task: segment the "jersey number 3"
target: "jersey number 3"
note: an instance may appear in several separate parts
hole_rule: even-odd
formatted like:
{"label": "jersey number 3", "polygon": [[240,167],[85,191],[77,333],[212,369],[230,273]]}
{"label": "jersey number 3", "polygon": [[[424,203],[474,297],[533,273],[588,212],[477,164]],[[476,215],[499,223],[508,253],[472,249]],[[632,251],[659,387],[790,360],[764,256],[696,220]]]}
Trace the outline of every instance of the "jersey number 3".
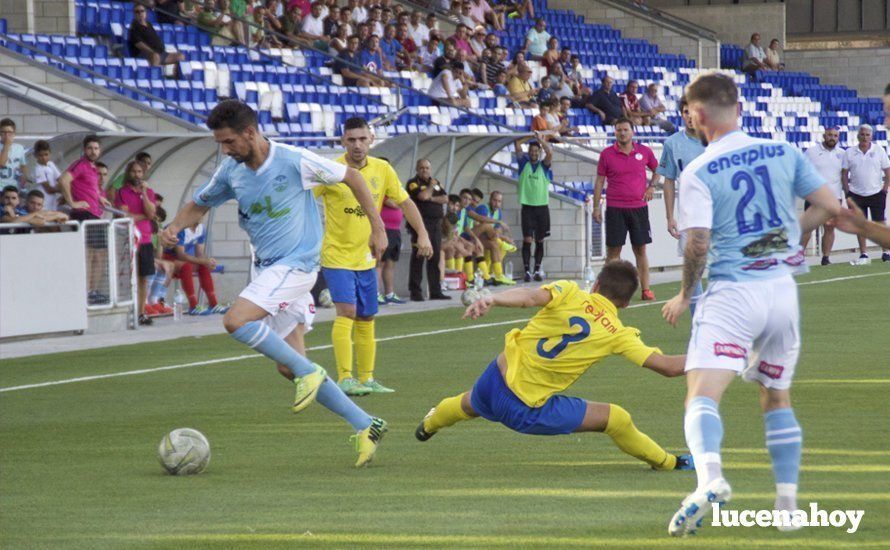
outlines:
{"label": "jersey number 3", "polygon": [[554,359],[567,348],[570,343],[579,342],[588,337],[590,333],[590,326],[586,320],[582,317],[574,316],[569,319],[569,323],[570,327],[575,326],[579,327],[579,332],[572,334],[563,334],[561,340],[549,350],[544,349],[548,338],[542,338],[538,341],[537,348],[537,353],[542,357],[548,359]]}
{"label": "jersey number 3", "polygon": [[[755,212],[753,221],[749,222],[745,217],[745,210],[749,203],[754,199],[756,191],[756,185],[753,177],[746,171],[739,171],[734,174],[731,181],[732,190],[739,190],[741,186],[745,184],[745,191],[736,209],[736,216],[739,235],[755,232],[763,231],[763,218],[760,212]],[[777,227],[783,224],[778,214],[776,202],[773,194],[769,172],[766,166],[757,166],[754,170],[766,193],[769,215],[767,222],[770,227]]]}

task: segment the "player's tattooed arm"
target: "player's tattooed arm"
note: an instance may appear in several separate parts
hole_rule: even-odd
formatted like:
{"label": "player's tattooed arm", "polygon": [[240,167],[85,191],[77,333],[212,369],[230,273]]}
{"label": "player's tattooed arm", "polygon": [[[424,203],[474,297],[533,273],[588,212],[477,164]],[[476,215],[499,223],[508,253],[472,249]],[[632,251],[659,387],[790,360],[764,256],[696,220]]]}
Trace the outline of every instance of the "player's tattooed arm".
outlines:
{"label": "player's tattooed arm", "polygon": [[708,250],[710,245],[710,230],[701,228],[691,228],[687,230],[687,243],[684,252],[684,260],[682,286],[681,294],[685,300],[691,300],[696,286],[701,279],[706,266]]}

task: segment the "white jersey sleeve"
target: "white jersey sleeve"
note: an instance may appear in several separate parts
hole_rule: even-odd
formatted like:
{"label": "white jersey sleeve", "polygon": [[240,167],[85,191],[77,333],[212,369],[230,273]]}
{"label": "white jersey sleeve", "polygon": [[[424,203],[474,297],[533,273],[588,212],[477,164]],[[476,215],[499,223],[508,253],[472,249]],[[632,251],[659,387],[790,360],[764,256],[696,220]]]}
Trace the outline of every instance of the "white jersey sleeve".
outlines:
{"label": "white jersey sleeve", "polygon": [[300,150],[300,164],[299,169],[301,177],[301,183],[304,189],[308,190],[318,185],[334,185],[342,182],[345,177],[347,170],[347,166],[326,158],[307,150]]}
{"label": "white jersey sleeve", "polygon": [[678,207],[678,230],[682,231],[692,228],[711,228],[713,220],[713,203],[710,191],[706,184],[688,170],[684,170],[680,177],[683,193],[679,194]]}

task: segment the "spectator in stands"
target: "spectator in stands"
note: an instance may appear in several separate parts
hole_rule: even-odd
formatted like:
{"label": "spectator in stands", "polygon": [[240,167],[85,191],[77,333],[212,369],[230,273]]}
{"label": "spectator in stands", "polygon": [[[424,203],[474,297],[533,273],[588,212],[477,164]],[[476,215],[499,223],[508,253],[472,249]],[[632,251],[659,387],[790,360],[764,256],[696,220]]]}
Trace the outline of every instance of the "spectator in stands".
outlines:
{"label": "spectator in stands", "polygon": [[543,18],[537,18],[534,27],[530,28],[526,35],[525,44],[523,49],[527,51],[529,59],[540,61],[547,50],[547,44],[551,36],[546,30],[546,23]]}
{"label": "spectator in stands", "polygon": [[312,3],[310,12],[303,15],[301,30],[301,38],[307,42],[317,48],[327,50],[329,39],[324,31],[324,20],[322,16],[322,11],[323,3],[319,0]]}
{"label": "spectator in stands", "polygon": [[612,124],[618,119],[623,117],[623,102],[613,89],[614,79],[608,76],[603,76],[601,88],[586,97],[583,101],[583,107],[587,109],[591,112],[599,116],[604,124]]}
{"label": "spectator in stands", "polygon": [[356,34],[348,38],[347,43],[347,49],[339,54],[337,60],[335,60],[333,70],[342,76],[344,86],[355,86],[368,87],[372,85],[372,77],[363,72],[359,69],[361,62],[358,49],[360,40]]}
{"label": "spectator in stands", "polygon": [[165,44],[149,21],[147,14],[147,9],[144,5],[137,3],[134,6],[134,18],[129,29],[127,44],[131,55],[145,58],[153,66],[172,65],[176,66],[181,61],[185,59],[184,55],[178,52],[167,52]]}
{"label": "spectator in stands", "polygon": [[467,32],[469,28],[464,25],[457,25],[455,32],[452,36],[448,38],[448,42],[454,45],[455,49],[458,51],[462,51],[467,55],[468,59],[475,59],[475,54],[474,54],[467,37]]}
{"label": "spectator in stands", "polygon": [[18,188],[12,184],[3,188],[2,193],[2,214],[0,214],[0,223],[27,223],[33,226],[37,227],[45,225],[46,221],[44,217],[37,213],[29,213],[25,205],[21,204],[20,192]]}
{"label": "spectator in stands", "polygon": [[[83,156],[71,164],[60,176],[59,183],[65,201],[72,209],[70,218],[77,221],[98,220],[103,216],[103,208],[112,205],[102,193],[100,175],[96,164],[101,154],[101,143],[96,135],[88,135],[82,140]],[[88,303],[92,305],[108,303],[108,296],[100,292],[100,287],[105,288],[108,283],[107,276],[107,227],[96,225],[88,225],[86,229],[88,284]]]}
{"label": "spectator in stands", "polygon": [[774,38],[771,41],[768,48],[765,53],[766,53],[765,63],[770,70],[779,71],[784,69],[784,63],[781,62],[781,58],[779,50],[780,43],[779,40]]}
{"label": "spectator in stands", "polygon": [[26,201],[25,206],[26,210],[29,215],[38,215],[43,218],[44,222],[49,223],[62,223],[67,222],[69,218],[67,214],[51,209],[45,208],[45,195],[40,189],[32,189],[26,196]]}
{"label": "spectator in stands", "polygon": [[621,97],[623,106],[624,116],[630,120],[635,126],[640,124],[649,125],[649,118],[642,110],[639,99],[636,93],[638,86],[637,81],[629,81],[626,87],[625,92]]}
{"label": "spectator in stands", "polygon": [[363,45],[371,35],[371,26],[366,22],[358,25],[357,28],[357,33],[356,33],[360,40],[360,44]]}
{"label": "spectator in stands", "polygon": [[245,44],[243,33],[243,24],[232,17],[229,7],[229,0],[219,0],[219,10],[216,9],[216,2],[212,0],[205,0],[204,8],[197,17],[198,26],[212,35],[211,44],[219,46],[226,46],[232,43]]}
{"label": "spectator in stands", "polygon": [[[109,171],[107,165],[100,161],[94,163],[99,177],[99,181],[100,189],[104,190],[109,203],[112,203],[117,189],[113,189],[109,184]],[[62,192],[61,184],[57,184],[62,195],[60,198],[61,203],[65,204],[65,208],[70,208],[70,206],[65,203],[64,195]]]}
{"label": "spectator in stands", "polygon": [[512,59],[506,68],[508,79],[518,74],[521,67],[528,67],[526,60],[526,51],[520,50],[514,54]]}
{"label": "spectator in stands", "polygon": [[299,5],[290,5],[286,11],[282,21],[282,33],[288,37],[290,46],[295,46],[301,41],[302,21],[302,12]]}
{"label": "spectator in stands", "polygon": [[769,69],[765,62],[766,55],[760,44],[761,38],[760,33],[754,33],[751,37],[751,41],[745,50],[745,54],[742,66],[742,71],[754,78],[758,70],[767,70]]}
{"label": "spectator in stands", "polygon": [[499,97],[505,97],[511,100],[510,96],[509,91],[506,86],[507,78],[506,71],[500,69],[495,75],[494,85],[493,85],[492,89],[495,95]]}
{"label": "spectator in stands", "polygon": [[484,84],[492,89],[496,83],[497,77],[497,73],[501,71],[501,67],[498,58],[497,47],[486,47],[479,58],[481,79]]}
{"label": "spectator in stands", "polygon": [[[158,24],[175,24],[179,22],[175,16],[178,12],[178,6],[179,0],[152,0],[151,4],[155,9],[155,18]],[[146,2],[143,5],[150,3]]]}
{"label": "spectator in stands", "polygon": [[436,60],[440,57],[439,48],[440,40],[436,35],[432,35],[425,46],[420,51],[418,57],[419,68],[428,72],[433,70]]}
{"label": "spectator in stands", "polygon": [[573,99],[577,96],[576,91],[573,87],[573,83],[566,78],[561,64],[555,63],[550,66],[550,71],[549,75],[551,91],[555,97],[560,98],[566,97]]}
{"label": "spectator in stands", "polygon": [[532,72],[528,65],[519,66],[517,75],[512,77],[508,82],[507,87],[513,100],[521,106],[532,108],[536,107],[534,100],[538,92],[529,82]]}
{"label": "spectator in stands", "polygon": [[560,56],[559,43],[558,38],[551,36],[547,42],[547,48],[542,56],[541,61],[542,66],[548,69],[554,64],[558,62]]}
{"label": "spectator in stands", "polygon": [[[614,124],[616,141],[614,145],[605,149],[600,155],[593,196],[593,216],[596,222],[602,224],[603,218],[600,205],[604,183],[608,183],[606,190],[607,206],[605,218],[607,262],[619,260],[621,251],[629,233],[639,275],[643,300],[655,300],[649,284],[649,265],[645,246],[652,242],[647,203],[654,195],[654,183],[659,176],[654,172],[659,164],[650,148],[633,141],[633,126],[630,120],[620,117]],[[652,178],[647,185],[646,168],[653,172]]]}
{"label": "spectator in stands", "polygon": [[458,61],[452,61],[434,76],[433,80],[427,93],[440,104],[451,105],[466,108],[470,108],[470,101],[467,96],[467,92],[462,83],[464,68],[463,62]]}
{"label": "spectator in stands", "polygon": [[384,24],[382,20],[382,8],[379,6],[372,6],[369,10],[368,20],[366,22],[370,27],[370,33],[379,37],[382,37],[384,32]]}
{"label": "spectator in stands", "polygon": [[[521,145],[527,138],[518,139],[514,144],[519,169],[518,184],[518,199],[521,206],[521,227],[523,238],[522,256],[524,267],[524,282],[543,281],[544,274],[541,268],[544,256],[544,241],[550,234],[549,190],[553,178],[551,169],[553,156],[551,147],[541,135],[535,134],[535,140],[528,143],[528,154],[523,154]],[[531,268],[531,243],[536,242],[534,254],[534,269]]]}
{"label": "spectator in stands", "polygon": [[389,23],[385,28],[383,39],[380,42],[380,48],[385,61],[388,66],[397,70],[409,69],[411,65],[411,60],[401,43],[396,36],[396,27]]}
{"label": "spectator in stands", "polygon": [[492,0],[492,3],[503,7],[506,17],[523,19],[526,17],[533,19],[536,17],[532,0]]}
{"label": "spectator in stands", "polygon": [[[847,149],[844,155],[841,176],[842,184],[845,194],[875,222],[886,225],[885,213],[888,193],[890,186],[890,160],[884,148],[878,144],[873,143],[873,128],[866,123],[859,127],[857,136],[858,146]],[[867,265],[871,262],[866,249],[866,238],[858,235],[860,257],[852,263],[856,265]],[[885,248],[882,252],[882,260],[890,263],[890,250]]]}
{"label": "spectator in stands", "polygon": [[423,48],[426,45],[430,38],[430,28],[422,21],[423,14],[418,10],[416,10],[411,13],[410,20],[409,31],[412,39],[419,48]]}
{"label": "spectator in stands", "polygon": [[250,26],[250,45],[255,48],[260,48],[277,47],[277,40],[267,32],[266,12],[264,6],[256,6],[253,10],[251,18],[253,22]]}
{"label": "spectator in stands", "polygon": [[[823,141],[807,149],[805,155],[817,170],[835,196],[844,205],[844,191],[841,179],[841,175],[845,153],[843,148],[838,146],[839,128],[826,128],[823,134]],[[821,245],[822,256],[821,265],[825,266],[831,263],[829,257],[833,246],[835,234],[833,224],[824,224]],[[806,252],[812,232],[802,235],[801,244]],[[805,200],[804,210],[808,209],[811,205]]]}
{"label": "spectator in stands", "polygon": [[474,57],[478,60],[486,49],[485,40],[486,36],[486,32],[485,28],[481,26],[477,26],[475,29],[473,34],[470,38],[469,43]]}
{"label": "spectator in stands", "polygon": [[551,87],[551,79],[549,75],[543,77],[540,82],[540,87],[536,96],[536,100],[539,105],[543,105],[544,103],[548,102],[550,98],[554,95],[553,91]]}
{"label": "spectator in stands", "polygon": [[136,255],[136,261],[138,280],[137,295],[138,315],[138,324],[143,325],[151,325],[153,320],[145,314],[145,306],[148,295],[148,283],[155,273],[155,253],[152,242],[152,221],[156,213],[156,200],[153,191],[144,179],[144,172],[142,164],[136,161],[132,161],[127,164],[124,172],[125,176],[124,186],[118,191],[115,200],[115,206],[128,214],[133,220],[139,236],[138,240],[139,244]]}
{"label": "spectator in stands", "polygon": [[431,162],[427,159],[419,159],[416,165],[416,175],[406,182],[406,188],[410,197],[415,203],[420,213],[433,248],[433,255],[429,258],[423,258],[417,254],[417,233],[409,227],[412,243],[412,251],[409,275],[409,290],[411,301],[424,301],[421,285],[423,277],[423,266],[426,261],[429,300],[447,300],[451,298],[443,294],[439,267],[443,236],[442,224],[444,215],[443,207],[448,200],[446,192],[438,180],[432,177]]}
{"label": "spectator in stands", "polygon": [[284,26],[281,20],[281,16],[283,16],[283,7],[280,3],[280,0],[266,0],[265,11],[266,27],[267,29],[279,44],[282,42],[278,34],[283,34]]}
{"label": "spectator in stands", "polygon": [[534,117],[530,131],[541,134],[547,141],[554,142],[564,129],[565,130],[559,116],[559,100],[555,97],[551,97],[540,104],[540,114]]}
{"label": "spectator in stands", "polygon": [[351,21],[356,25],[363,23],[367,20],[368,16],[367,9],[360,0],[348,0],[347,7],[351,14]]}
{"label": "spectator in stands", "polygon": [[334,5],[329,8],[323,20],[323,32],[326,37],[335,37],[341,24],[340,13],[340,7]]}
{"label": "spectator in stands", "polygon": [[19,189],[24,189],[27,179],[27,167],[24,148],[21,144],[15,143],[16,127],[15,122],[7,117],[0,121],[0,186],[14,185]]}
{"label": "spectator in stands", "polygon": [[560,100],[559,116],[562,129],[560,133],[563,136],[567,136],[575,134],[579,131],[577,126],[572,126],[569,116],[569,112],[572,106],[572,100],[567,97],[562,97]]}
{"label": "spectator in stands", "polygon": [[378,77],[376,86],[389,86],[381,77],[385,70],[393,70],[384,57],[380,48],[380,40],[378,36],[372,34],[365,42],[364,46],[360,54],[360,62],[365,71]]}
{"label": "spectator in stands", "polygon": [[344,25],[340,25],[335,36],[331,40],[329,44],[329,52],[331,55],[338,56],[348,49],[348,27]]}
{"label": "spectator in stands", "polygon": [[658,85],[655,83],[650,83],[646,91],[640,100],[640,108],[644,115],[648,117],[652,124],[655,124],[667,133],[674,133],[676,128],[663,114],[667,111],[658,95]]}
{"label": "spectator in stands", "polygon": [[419,51],[419,47],[414,41],[409,31],[409,25],[406,23],[398,23],[396,38],[400,43],[412,67],[416,61]]}
{"label": "spectator in stands", "polygon": [[466,26],[469,29],[473,29],[478,24],[473,18],[471,14],[471,7],[468,1],[463,3],[457,2],[457,17],[460,25]]}
{"label": "spectator in stands", "polygon": [[396,19],[395,18],[395,12],[388,8],[383,8],[381,12],[381,22],[384,27],[384,33],[385,31],[385,27],[386,25],[395,23]]}
{"label": "spectator in stands", "polygon": [[58,209],[60,196],[60,190],[57,184],[58,179],[61,173],[57,167],[51,159],[51,148],[49,142],[44,140],[38,140],[33,147],[33,152],[35,160],[35,182],[41,187],[45,197],[44,202],[44,208],[48,211],[54,211]]}

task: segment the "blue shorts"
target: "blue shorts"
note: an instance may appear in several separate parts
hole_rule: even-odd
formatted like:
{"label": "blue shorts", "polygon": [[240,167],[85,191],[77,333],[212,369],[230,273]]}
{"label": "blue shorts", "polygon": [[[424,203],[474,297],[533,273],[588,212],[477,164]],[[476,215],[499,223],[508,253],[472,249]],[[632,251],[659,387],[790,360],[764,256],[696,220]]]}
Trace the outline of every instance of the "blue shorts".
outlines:
{"label": "blue shorts", "polygon": [[322,268],[322,273],[328,286],[333,302],[352,304],[356,306],[356,317],[372,317],[378,313],[377,293],[378,294],[376,270],[374,268],[360,271],[346,269]]}
{"label": "blue shorts", "polygon": [[551,396],[543,406],[536,408],[530,407],[520,400],[507,386],[500,372],[495,358],[473,386],[471,397],[471,405],[478,414],[487,420],[500,423],[517,432],[534,435],[558,435],[572,433],[582,424],[588,403],[583,399],[559,395]]}

